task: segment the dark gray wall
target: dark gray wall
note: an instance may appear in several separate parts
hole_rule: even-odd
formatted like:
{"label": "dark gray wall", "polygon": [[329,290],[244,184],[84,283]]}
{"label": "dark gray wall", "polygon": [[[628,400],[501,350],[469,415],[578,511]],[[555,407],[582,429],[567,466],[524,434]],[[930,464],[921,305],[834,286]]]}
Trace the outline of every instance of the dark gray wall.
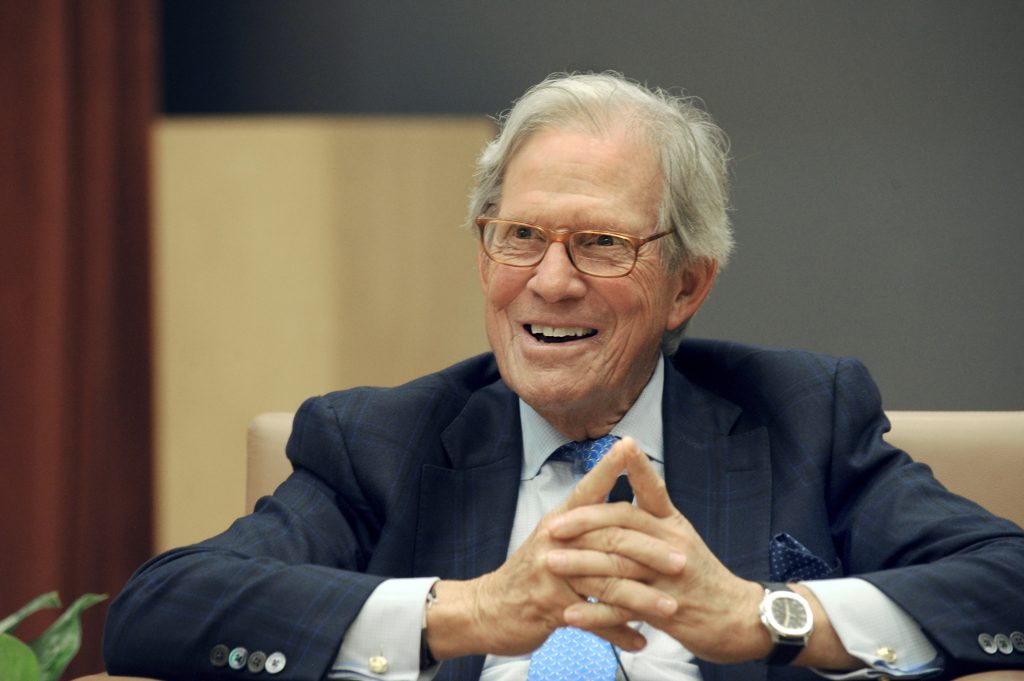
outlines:
{"label": "dark gray wall", "polygon": [[858,356],[866,362],[883,389],[887,408],[1024,409],[1023,309],[1024,271],[1024,2],[907,0],[710,2],[573,0],[332,2],[257,0],[173,1],[164,4],[164,110],[169,114],[235,112],[410,112],[496,113],[527,86],[553,71],[612,68],[651,84],[682,88],[702,98],[733,140],[735,223],[739,248],[691,333]]}

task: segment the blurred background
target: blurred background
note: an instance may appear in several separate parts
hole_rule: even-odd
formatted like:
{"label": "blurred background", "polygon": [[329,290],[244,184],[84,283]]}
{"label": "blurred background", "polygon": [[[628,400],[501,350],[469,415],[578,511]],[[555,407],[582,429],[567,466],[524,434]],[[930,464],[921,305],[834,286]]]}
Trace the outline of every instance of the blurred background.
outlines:
{"label": "blurred background", "polygon": [[[1024,41],[1024,4],[1011,0],[722,1],[439,1],[200,0],[6,0],[0,4],[0,527],[0,618],[43,591],[59,589],[66,602],[87,590],[115,594],[133,569],[158,550],[210,536],[244,511],[244,436],[249,418],[262,411],[292,411],[309,395],[360,384],[393,385],[486,349],[471,236],[462,228],[474,157],[494,131],[492,119],[529,86],[554,71],[615,69],[631,78],[700,97],[732,139],[736,253],[690,333],[855,356],[867,362],[890,409],[1024,409],[1024,271]],[[87,614],[85,645],[70,674],[99,671],[103,606]]]}

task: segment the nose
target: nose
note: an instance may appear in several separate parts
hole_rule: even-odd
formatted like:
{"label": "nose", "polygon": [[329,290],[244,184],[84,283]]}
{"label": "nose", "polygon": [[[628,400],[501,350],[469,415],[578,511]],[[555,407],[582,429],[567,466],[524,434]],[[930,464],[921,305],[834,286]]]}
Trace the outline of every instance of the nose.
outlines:
{"label": "nose", "polygon": [[529,289],[548,302],[555,302],[562,300],[582,297],[586,291],[586,283],[582,275],[571,262],[565,245],[561,243],[552,243],[539,264],[535,266],[534,272],[527,284]]}

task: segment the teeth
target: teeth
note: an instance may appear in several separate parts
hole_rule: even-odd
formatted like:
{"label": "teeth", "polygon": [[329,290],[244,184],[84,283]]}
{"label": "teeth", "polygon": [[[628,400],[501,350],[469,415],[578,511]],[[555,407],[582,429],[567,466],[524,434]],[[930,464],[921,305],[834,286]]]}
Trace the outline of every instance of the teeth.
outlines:
{"label": "teeth", "polygon": [[530,331],[535,335],[542,335],[546,337],[553,337],[557,338],[568,337],[582,337],[592,335],[593,330],[580,327],[552,327],[548,326],[532,325]]}

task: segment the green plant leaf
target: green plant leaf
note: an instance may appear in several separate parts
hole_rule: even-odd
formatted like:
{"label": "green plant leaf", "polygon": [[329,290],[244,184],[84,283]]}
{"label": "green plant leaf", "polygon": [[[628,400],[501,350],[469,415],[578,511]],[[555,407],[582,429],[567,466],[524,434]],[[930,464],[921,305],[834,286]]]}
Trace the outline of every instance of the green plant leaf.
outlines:
{"label": "green plant leaf", "polygon": [[56,591],[43,594],[35,598],[16,612],[0,621],[0,634],[7,633],[17,627],[24,619],[38,611],[45,608],[59,608],[61,604]]}
{"label": "green plant leaf", "polygon": [[57,681],[80,647],[81,639],[81,628],[80,617],[83,610],[107,598],[107,595],[93,594],[85,594],[79,598],[38,638],[31,642],[29,646],[39,661],[39,681]]}
{"label": "green plant leaf", "polygon": [[0,637],[0,681],[38,681],[40,671],[36,656],[28,646],[9,634],[3,633]]}

